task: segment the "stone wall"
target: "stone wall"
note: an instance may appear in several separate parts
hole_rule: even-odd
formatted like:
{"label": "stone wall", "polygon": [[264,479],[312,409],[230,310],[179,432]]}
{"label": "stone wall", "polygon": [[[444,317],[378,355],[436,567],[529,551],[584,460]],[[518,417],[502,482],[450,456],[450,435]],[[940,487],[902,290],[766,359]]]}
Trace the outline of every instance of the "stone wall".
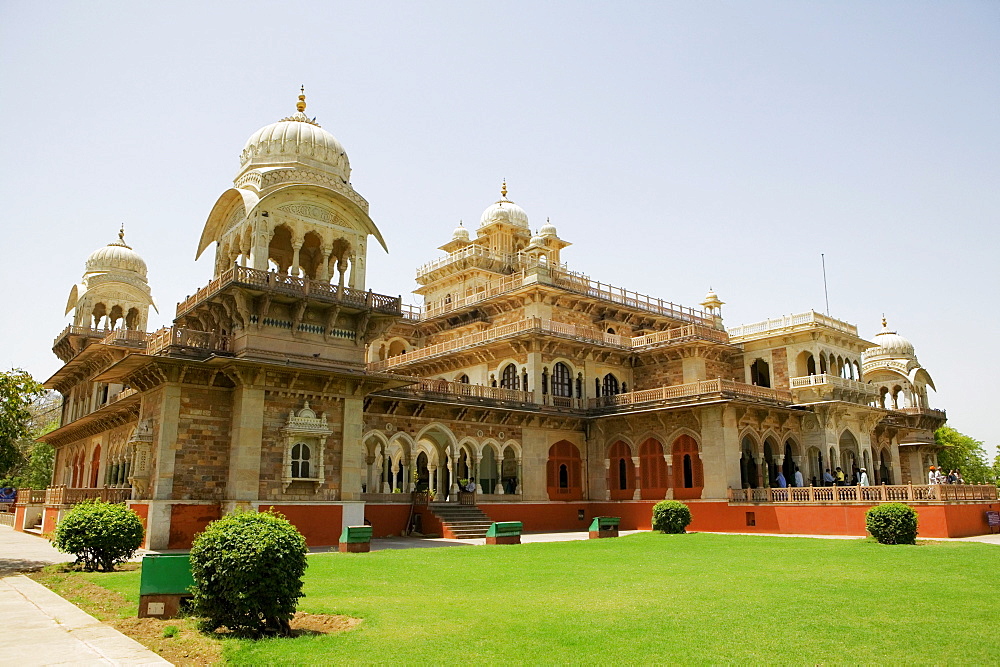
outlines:
{"label": "stone wall", "polygon": [[232,399],[229,390],[183,387],[175,459],[173,497],[179,500],[221,500],[225,498],[229,462],[230,430],[232,419]]}

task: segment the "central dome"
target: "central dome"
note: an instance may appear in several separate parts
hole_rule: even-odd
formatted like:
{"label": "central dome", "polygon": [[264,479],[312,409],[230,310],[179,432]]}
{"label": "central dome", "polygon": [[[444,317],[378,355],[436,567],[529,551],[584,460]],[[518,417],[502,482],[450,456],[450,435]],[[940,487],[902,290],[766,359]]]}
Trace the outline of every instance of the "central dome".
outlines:
{"label": "central dome", "polygon": [[86,260],[85,269],[86,274],[105,273],[111,273],[123,271],[132,271],[145,278],[147,274],[147,266],[144,260],[124,242],[124,234],[122,230],[119,234],[119,239],[93,252]]}
{"label": "central dome", "polygon": [[870,348],[865,351],[864,357],[887,356],[897,358],[913,358],[915,355],[915,349],[912,343],[907,339],[896,332],[889,330],[885,319],[883,318],[883,330],[875,336],[874,340],[876,347]]}
{"label": "central dome", "polygon": [[241,166],[244,170],[255,167],[277,166],[295,162],[333,172],[345,182],[349,183],[350,169],[348,157],[345,150],[339,141],[312,119],[305,115],[305,94],[299,96],[296,113],[257,130],[247,141],[240,155]]}
{"label": "central dome", "polygon": [[522,208],[513,202],[507,199],[507,190],[505,180],[501,189],[501,199],[491,205],[483,212],[480,222],[481,227],[494,223],[498,223],[502,222],[527,229],[529,229],[529,222],[527,214]]}

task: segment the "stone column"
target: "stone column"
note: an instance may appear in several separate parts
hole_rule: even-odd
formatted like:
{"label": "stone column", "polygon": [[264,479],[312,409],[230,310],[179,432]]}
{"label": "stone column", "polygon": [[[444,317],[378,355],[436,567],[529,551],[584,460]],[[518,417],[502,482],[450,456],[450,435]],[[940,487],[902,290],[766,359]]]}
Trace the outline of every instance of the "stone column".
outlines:
{"label": "stone column", "polygon": [[740,488],[740,476],[739,459],[740,446],[737,422],[734,410],[721,406],[711,406],[701,410],[701,448],[699,455],[702,463],[704,487],[701,498],[723,499],[728,498],[728,487]]}
{"label": "stone column", "polygon": [[375,460],[375,455],[368,455],[365,460],[367,468],[366,473],[366,485],[365,487],[368,493],[373,493],[373,467]]}
{"label": "stone column", "polygon": [[322,259],[317,270],[317,279],[324,282],[328,282],[330,278],[329,271],[329,264],[330,256],[332,253],[332,246],[324,245],[321,250],[322,254]]}
{"label": "stone column", "polygon": [[523,490],[522,477],[523,471],[522,458],[518,456],[517,461],[517,486],[514,492],[518,495],[523,495]]}
{"label": "stone column", "polygon": [[226,497],[228,501],[243,502],[257,500],[259,495],[260,462],[262,442],[264,407],[264,388],[241,383],[235,389],[233,395],[233,412]]}
{"label": "stone column", "polygon": [[610,458],[604,458],[603,460],[605,472],[604,478],[605,480],[605,489],[604,500],[610,500],[611,479],[610,464]]}
{"label": "stone column", "polygon": [[343,399],[343,434],[341,462],[340,495],[340,500],[359,500],[359,493],[354,490],[361,487],[357,482],[362,476],[362,452],[364,448],[362,441],[362,436],[364,427],[363,414],[363,397],[350,397]]}
{"label": "stone column", "polygon": [[387,449],[383,445],[382,458],[383,457],[381,474],[380,493],[387,493],[391,492],[390,481],[389,483],[391,466],[390,465],[390,461]]}
{"label": "stone column", "polygon": [[290,269],[290,275],[298,277],[300,268],[300,252],[304,242],[304,240],[300,238],[294,238],[292,244],[293,252],[292,263]]}
{"label": "stone column", "polygon": [[152,482],[151,499],[166,500],[172,498],[173,479],[175,466],[175,454],[179,447],[177,440],[178,426],[180,411],[181,388],[179,384],[167,384],[162,389],[163,393],[160,410],[160,414],[155,417],[159,419],[159,427],[158,436],[154,443],[155,468],[156,474]]}
{"label": "stone column", "polygon": [[641,500],[641,481],[640,458],[637,456],[633,456],[632,460],[634,468],[634,489],[633,500]]}

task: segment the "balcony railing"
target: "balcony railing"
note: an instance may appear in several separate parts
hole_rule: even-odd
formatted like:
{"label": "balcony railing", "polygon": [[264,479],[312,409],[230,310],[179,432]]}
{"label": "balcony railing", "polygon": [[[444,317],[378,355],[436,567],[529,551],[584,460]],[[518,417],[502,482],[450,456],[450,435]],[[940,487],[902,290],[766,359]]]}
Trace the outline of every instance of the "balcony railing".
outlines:
{"label": "balcony railing", "polygon": [[385,393],[401,393],[415,395],[436,394],[444,396],[491,401],[521,403],[534,403],[534,392],[528,392],[503,388],[477,385],[429,379],[422,379],[418,383],[393,389]]}
{"label": "balcony railing", "polygon": [[422,360],[451,353],[527,332],[544,333],[584,340],[600,345],[626,349],[642,348],[654,345],[677,344],[696,339],[700,339],[718,343],[727,343],[727,336],[725,332],[697,325],[688,325],[648,335],[630,338],[604,332],[599,329],[534,317],[502,325],[495,326],[480,332],[465,335],[451,340],[421,348],[383,360],[369,363],[368,370],[377,371],[409,364]]}
{"label": "balcony railing", "polygon": [[821,503],[871,503],[894,502],[925,502],[997,500],[998,488],[993,485],[911,485],[848,486],[729,489],[729,501],[744,503],[810,504]]}
{"label": "balcony railing", "polygon": [[295,297],[311,297],[390,314],[401,315],[401,298],[388,296],[346,287],[342,288],[327,281],[292,276],[244,267],[234,266],[213,280],[206,286],[177,305],[176,312],[178,317],[230,285],[238,285],[270,291]]}
{"label": "balcony railing", "polygon": [[53,345],[57,344],[61,340],[70,335],[77,335],[86,336],[89,338],[105,338],[111,331],[107,329],[94,329],[87,327],[69,325],[57,335],[53,341]]}
{"label": "balcony railing", "polygon": [[769,319],[759,322],[728,328],[729,338],[734,339],[784,330],[805,325],[820,325],[832,328],[836,330],[856,336],[858,335],[857,326],[813,311]]}
{"label": "balcony railing", "polygon": [[589,399],[589,407],[594,409],[623,406],[631,406],[656,402],[688,399],[705,395],[720,395],[726,398],[742,398],[756,401],[761,400],[780,403],[792,403],[792,394],[787,391],[756,386],[723,379],[714,379],[637,391]]}
{"label": "balcony railing", "polygon": [[232,340],[230,336],[178,327],[165,327],[153,333],[147,346],[147,354],[156,355],[161,353],[173,346],[203,350],[213,353],[232,353]]}
{"label": "balcony railing", "polygon": [[925,415],[942,419],[947,419],[946,410],[936,409],[925,407],[905,407],[895,410],[898,412],[909,415]]}
{"label": "balcony railing", "polygon": [[834,399],[866,405],[873,405],[878,395],[878,388],[873,385],[859,381],[827,374],[821,374],[790,378],[790,388],[802,392],[812,390],[826,396],[832,395]]}

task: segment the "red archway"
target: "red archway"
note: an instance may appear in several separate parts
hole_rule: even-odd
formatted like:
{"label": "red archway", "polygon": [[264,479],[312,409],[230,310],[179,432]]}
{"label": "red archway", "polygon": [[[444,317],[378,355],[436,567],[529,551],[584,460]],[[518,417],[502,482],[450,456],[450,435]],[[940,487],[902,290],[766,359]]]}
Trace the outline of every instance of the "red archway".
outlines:
{"label": "red archway", "polygon": [[99,478],[98,476],[100,465],[101,446],[99,444],[95,446],[91,461],[91,471],[89,488],[94,488],[98,487],[98,482]]}
{"label": "red archway", "polygon": [[649,438],[640,444],[640,491],[642,499],[651,499],[660,500],[664,498],[669,485],[666,462],[662,446],[660,442],[654,438]]}
{"label": "red archway", "polygon": [[563,439],[551,446],[548,453],[547,470],[547,487],[549,500],[579,500],[583,498],[582,487],[581,460],[578,448],[573,444]]}
{"label": "red archway", "polygon": [[698,451],[697,442],[690,435],[681,435],[672,443],[673,467],[673,478],[674,498],[679,499],[696,499],[701,497],[704,484],[702,463]]}
{"label": "red archway", "polygon": [[635,483],[635,469],[629,446],[624,442],[619,440],[613,444],[608,453],[610,464],[608,471],[608,486],[611,500],[630,500],[634,497]]}

